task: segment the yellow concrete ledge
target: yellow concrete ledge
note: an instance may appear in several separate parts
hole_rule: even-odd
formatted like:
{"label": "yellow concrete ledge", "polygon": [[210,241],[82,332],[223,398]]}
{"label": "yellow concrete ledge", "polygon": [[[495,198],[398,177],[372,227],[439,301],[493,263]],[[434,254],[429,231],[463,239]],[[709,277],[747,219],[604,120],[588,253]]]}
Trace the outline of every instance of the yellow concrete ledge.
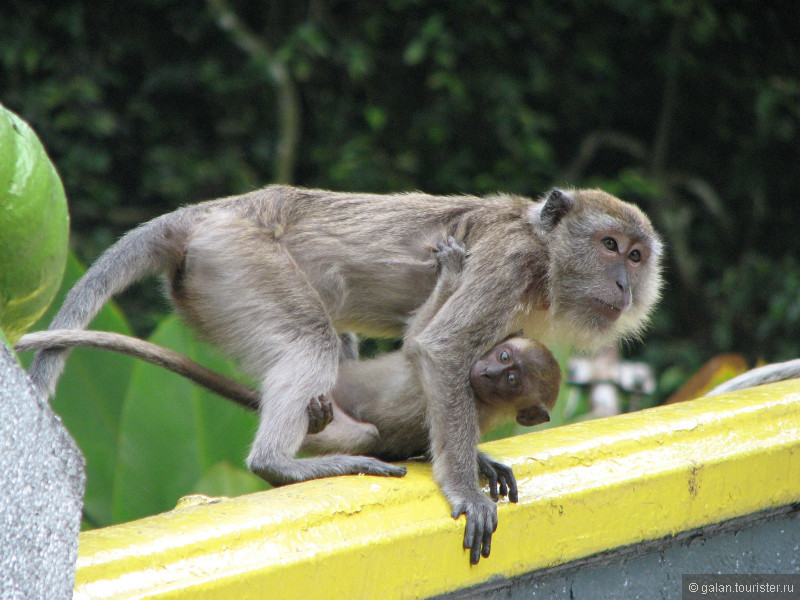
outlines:
{"label": "yellow concrete ledge", "polygon": [[568,562],[610,549],[659,538],[800,500],[800,380],[521,436],[483,445],[485,452],[513,466],[520,486],[520,504],[501,503],[491,557],[472,567],[462,549],[463,519],[453,521],[426,465],[412,465],[406,478],[346,477],[310,482],[237,498],[183,508],[151,518],[81,534],[75,598],[185,598],[236,599],[278,597],[287,600],[377,598],[381,600],[421,598]]}

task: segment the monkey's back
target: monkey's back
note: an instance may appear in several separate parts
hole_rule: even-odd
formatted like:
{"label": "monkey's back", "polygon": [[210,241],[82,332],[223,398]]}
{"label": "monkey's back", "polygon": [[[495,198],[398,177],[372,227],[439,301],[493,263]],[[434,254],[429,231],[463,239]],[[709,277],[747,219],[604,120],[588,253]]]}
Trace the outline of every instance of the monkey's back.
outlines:
{"label": "monkey's back", "polygon": [[395,337],[401,335],[410,315],[428,296],[436,282],[437,266],[432,253],[438,242],[452,236],[467,243],[498,222],[521,221],[530,202],[514,196],[435,196],[418,193],[386,195],[344,193],[272,186],[244,196],[216,201],[213,207],[232,210],[263,228],[268,237],[289,253],[318,293],[337,329],[379,337]]}

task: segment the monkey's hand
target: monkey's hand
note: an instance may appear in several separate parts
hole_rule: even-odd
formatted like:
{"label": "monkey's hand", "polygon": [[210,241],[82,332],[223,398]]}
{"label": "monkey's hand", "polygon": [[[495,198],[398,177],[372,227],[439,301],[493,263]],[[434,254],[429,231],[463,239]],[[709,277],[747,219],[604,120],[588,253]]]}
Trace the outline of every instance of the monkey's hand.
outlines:
{"label": "monkey's hand", "polygon": [[463,262],[466,255],[466,251],[463,245],[459,244],[453,237],[448,237],[446,243],[442,242],[438,242],[434,251],[434,255],[442,273],[453,274],[460,273],[463,267]]}
{"label": "monkey's hand", "polygon": [[317,434],[324,430],[329,423],[333,420],[333,410],[332,405],[325,395],[321,395],[315,398],[312,398],[307,407],[306,411],[309,417],[308,434]]}
{"label": "monkey's hand", "polygon": [[488,557],[491,549],[491,538],[498,525],[497,508],[494,502],[478,490],[475,495],[453,503],[452,518],[457,519],[463,513],[466,517],[466,526],[463,546],[470,549],[470,564],[478,564],[480,556]]}
{"label": "monkey's hand", "polygon": [[491,498],[495,501],[498,501],[500,496],[508,496],[509,501],[516,503],[518,500],[518,495],[517,484],[512,469],[505,464],[495,461],[482,452],[478,452],[478,465],[480,473],[489,480],[489,490]]}

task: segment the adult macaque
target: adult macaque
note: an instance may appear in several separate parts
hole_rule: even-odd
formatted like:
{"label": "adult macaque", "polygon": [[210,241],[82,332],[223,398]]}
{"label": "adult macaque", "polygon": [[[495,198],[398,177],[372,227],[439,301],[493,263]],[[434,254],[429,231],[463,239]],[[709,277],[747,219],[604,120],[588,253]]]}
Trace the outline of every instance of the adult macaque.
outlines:
{"label": "adult macaque", "polygon": [[[371,360],[358,360],[357,338],[344,334],[339,376],[329,400],[322,396],[309,402],[309,434],[303,444],[302,451],[317,454],[336,452],[374,456],[386,460],[403,460],[427,454],[430,444],[425,416],[426,406],[424,395],[401,352],[388,353]],[[470,381],[476,396],[480,432],[484,433],[496,424],[514,419],[521,425],[532,426],[549,421],[549,413],[557,398],[561,376],[559,365],[550,351],[537,342],[513,335],[490,350],[474,364],[470,372]],[[185,356],[155,344],[113,332],[77,330],[47,330],[24,335],[14,348],[19,352],[49,348],[91,347],[123,353],[170,370],[250,410],[258,410],[258,392],[202,366]],[[434,253],[440,272],[436,286],[426,306],[429,315],[434,314],[451,293],[463,266],[465,250],[451,238],[445,243],[438,243]],[[516,483],[511,469],[478,452],[479,471],[489,480],[492,499],[508,495],[512,502],[518,501]]]}
{"label": "adult macaque", "polygon": [[[525,337],[543,342],[555,339],[591,350],[640,333],[659,294],[661,244],[647,218],[636,208],[598,190],[555,190],[539,203],[511,195],[438,197],[421,194],[387,195],[352,194],[274,186],[254,192],[186,207],[139,226],[106,251],[73,288],[50,328],[83,330],[107,299],[147,273],[163,273],[177,310],[197,332],[231,356],[260,380],[260,423],[247,462],[252,471],[274,485],[345,473],[385,474],[385,464],[372,457],[341,455],[295,458],[308,430],[308,401],[331,392],[336,382],[341,341],[337,332],[352,332],[376,337],[404,335],[404,353],[423,392],[430,428],[434,474],[452,508],[452,516],[466,515],[465,547],[471,548],[471,561],[477,562],[479,552],[487,557],[497,521],[497,507],[478,485],[478,412],[468,374],[474,362],[513,331],[523,328]],[[470,255],[452,293],[422,329],[414,325],[437,280],[432,243],[450,236],[462,242]],[[52,395],[67,354],[63,349],[39,351],[29,373],[42,392]]]}

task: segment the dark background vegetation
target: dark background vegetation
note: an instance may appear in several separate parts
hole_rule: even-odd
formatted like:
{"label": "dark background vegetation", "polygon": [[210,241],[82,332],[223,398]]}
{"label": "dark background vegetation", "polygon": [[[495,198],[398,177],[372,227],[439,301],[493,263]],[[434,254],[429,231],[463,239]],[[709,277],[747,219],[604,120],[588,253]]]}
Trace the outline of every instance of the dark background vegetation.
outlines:
{"label": "dark background vegetation", "polygon": [[[800,136],[800,5],[794,2],[578,0],[528,2],[393,0],[383,3],[357,1],[121,0],[114,2],[8,0],[0,5],[0,101],[29,121],[38,132],[63,177],[71,207],[73,248],[89,263],[127,228],[186,203],[246,191],[277,181],[335,189],[383,192],[417,189],[442,194],[508,191],[537,197],[553,186],[597,186],[637,203],[648,212],[668,243],[667,289],[644,344],[632,344],[625,351],[650,362],[659,374],[662,399],[712,355],[731,350],[770,361],[800,356],[800,201]],[[126,295],[122,303],[137,333],[147,335],[169,310],[151,284]]]}

